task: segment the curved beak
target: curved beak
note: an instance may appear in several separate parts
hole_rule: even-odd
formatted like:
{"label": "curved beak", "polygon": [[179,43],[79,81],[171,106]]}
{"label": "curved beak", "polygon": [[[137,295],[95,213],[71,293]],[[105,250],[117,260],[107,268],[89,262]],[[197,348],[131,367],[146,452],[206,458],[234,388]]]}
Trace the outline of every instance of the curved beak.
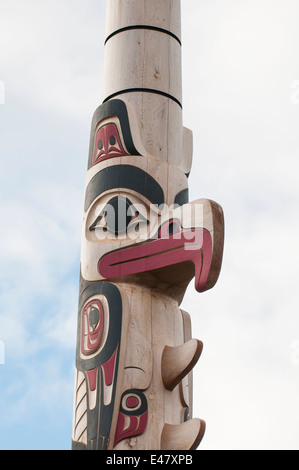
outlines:
{"label": "curved beak", "polygon": [[161,226],[156,240],[151,240],[110,252],[102,257],[99,261],[98,266],[98,270],[101,275],[106,278],[112,278],[147,272],[182,263],[189,261],[193,262],[195,269],[195,287],[198,292],[202,292],[207,289],[206,285],[210,270],[212,261],[212,239],[209,231],[203,228],[185,229],[178,228],[174,233],[166,233],[165,224],[173,224],[172,220]]}

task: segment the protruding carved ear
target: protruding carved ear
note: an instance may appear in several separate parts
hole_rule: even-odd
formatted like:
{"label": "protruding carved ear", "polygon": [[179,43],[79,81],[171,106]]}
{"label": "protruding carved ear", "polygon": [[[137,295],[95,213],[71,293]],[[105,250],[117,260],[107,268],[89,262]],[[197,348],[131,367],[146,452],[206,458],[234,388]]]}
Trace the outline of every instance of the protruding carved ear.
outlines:
{"label": "protruding carved ear", "polygon": [[161,450],[196,450],[202,439],[204,435],[205,431],[205,422],[197,418],[193,419],[178,425],[165,424],[162,431],[161,440]]}
{"label": "protruding carved ear", "polygon": [[187,342],[179,346],[175,347],[165,346],[163,351],[161,363],[163,383],[166,389],[171,390],[190,372],[197,362],[201,354],[203,347],[203,343],[196,339],[192,339]]}

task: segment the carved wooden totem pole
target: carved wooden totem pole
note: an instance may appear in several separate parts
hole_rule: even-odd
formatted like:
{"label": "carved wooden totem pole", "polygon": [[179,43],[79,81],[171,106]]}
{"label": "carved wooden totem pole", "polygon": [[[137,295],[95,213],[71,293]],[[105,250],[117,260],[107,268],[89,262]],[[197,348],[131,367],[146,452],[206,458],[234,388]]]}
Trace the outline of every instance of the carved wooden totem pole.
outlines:
{"label": "carved wooden totem pole", "polygon": [[107,10],[103,102],[95,112],[92,124],[85,196],[81,261],[73,430],[73,449],[126,450],[187,450],[196,449],[204,433],[205,423],[199,419],[192,419],[192,370],[201,353],[203,343],[191,337],[190,315],[179,308],[188,284],[194,277],[196,291],[202,292],[213,287],[219,275],[223,246],[223,215],[219,205],[209,200],[188,201],[188,179],[192,157],[192,132],[182,126],[180,0],[107,0]]}

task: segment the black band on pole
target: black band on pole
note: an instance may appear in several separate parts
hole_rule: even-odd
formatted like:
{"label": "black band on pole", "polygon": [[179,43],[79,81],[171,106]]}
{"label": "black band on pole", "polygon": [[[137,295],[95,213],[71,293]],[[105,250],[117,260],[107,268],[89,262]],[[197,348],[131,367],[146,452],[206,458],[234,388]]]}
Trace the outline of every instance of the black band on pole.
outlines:
{"label": "black band on pole", "polygon": [[182,104],[181,103],[178,99],[171,95],[167,93],[160,90],[145,88],[128,88],[130,89],[126,89],[118,91],[110,95],[103,100],[103,104],[109,100],[114,98],[119,95],[127,93],[140,92],[158,94],[170,99],[180,106],[180,108],[182,108]]}
{"label": "black band on pole", "polygon": [[124,27],[117,30],[110,34],[106,39],[104,43],[104,45],[114,36],[120,33],[131,30],[141,29],[157,31],[168,35],[175,39],[180,45],[182,45],[181,41],[175,34],[168,30],[159,27],[147,25],[132,25],[130,26]]}

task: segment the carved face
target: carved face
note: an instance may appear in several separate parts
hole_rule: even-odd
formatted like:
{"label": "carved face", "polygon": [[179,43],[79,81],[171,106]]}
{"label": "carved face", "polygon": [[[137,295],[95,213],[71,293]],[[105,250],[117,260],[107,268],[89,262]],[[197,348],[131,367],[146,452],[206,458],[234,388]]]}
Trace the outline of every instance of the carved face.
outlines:
{"label": "carved face", "polygon": [[[160,367],[153,359],[151,352],[151,334],[152,323],[161,324],[163,332],[171,320],[176,325],[185,323],[178,305],[189,281],[195,276],[195,287],[199,292],[211,288],[216,281],[220,267],[220,261],[215,254],[215,224],[222,224],[222,215],[218,206],[210,201],[200,200],[189,203],[187,177],[180,168],[138,151],[132,137],[126,105],[118,100],[112,100],[101,106],[96,112],[92,127],[91,140],[85,196],[81,262],[81,274],[77,350],[77,380],[74,423],[74,445],[95,449],[106,449],[110,445],[115,446],[123,440],[144,433],[155,394],[146,395],[151,383],[153,370]],[[168,302],[162,302],[150,294],[152,286],[159,291]],[[183,411],[188,405],[188,400],[180,398],[185,394],[181,389],[177,402]],[[131,307],[144,301],[146,294],[150,296],[144,307],[135,312]],[[125,288],[122,282],[130,283],[130,302]],[[185,342],[185,332],[180,337],[175,340]],[[129,342],[133,353],[126,351]],[[140,290],[140,285],[148,287]]]}
{"label": "carved face", "polygon": [[[157,205],[158,197],[154,199],[155,204],[150,200],[151,194],[163,195],[161,188],[151,175],[135,166],[121,166],[115,165],[98,172],[86,191],[87,199],[90,193],[94,193],[94,186],[102,188],[101,181],[105,181],[105,188],[109,186],[110,190],[99,194],[87,208],[85,222],[85,242],[84,247],[87,266],[82,266],[84,277],[88,279],[111,279],[160,270],[167,267],[189,262],[194,266],[191,278],[195,274],[195,286],[198,291],[205,291],[212,260],[213,241],[207,223],[204,219],[204,211],[208,208],[204,201],[197,201],[175,208],[164,205]],[[122,188],[112,188],[114,179]],[[169,282],[173,282],[170,277]]]}
{"label": "carved face", "polygon": [[122,142],[119,134],[117,125],[114,123],[108,123],[106,124],[102,124],[98,129],[95,136],[95,146],[94,151],[93,166],[107,159],[112,158],[124,156],[129,155],[124,148],[124,144]]}
{"label": "carved face", "polygon": [[[213,256],[213,222],[211,202],[202,200],[188,203],[187,177],[177,168],[173,168],[165,162],[157,162],[156,160],[138,155],[127,155],[126,144],[132,147],[132,136],[124,134],[120,119],[111,116],[102,120],[95,128],[91,145],[93,150],[85,196],[85,209],[82,251],[82,274],[85,280],[108,280],[150,272],[154,276],[167,268],[177,266],[182,263],[189,263],[190,269],[186,271],[186,279],[178,279],[188,283],[195,274],[195,287],[199,292],[211,287],[209,277]],[[174,270],[163,276],[163,281],[170,284],[178,283]]]}

